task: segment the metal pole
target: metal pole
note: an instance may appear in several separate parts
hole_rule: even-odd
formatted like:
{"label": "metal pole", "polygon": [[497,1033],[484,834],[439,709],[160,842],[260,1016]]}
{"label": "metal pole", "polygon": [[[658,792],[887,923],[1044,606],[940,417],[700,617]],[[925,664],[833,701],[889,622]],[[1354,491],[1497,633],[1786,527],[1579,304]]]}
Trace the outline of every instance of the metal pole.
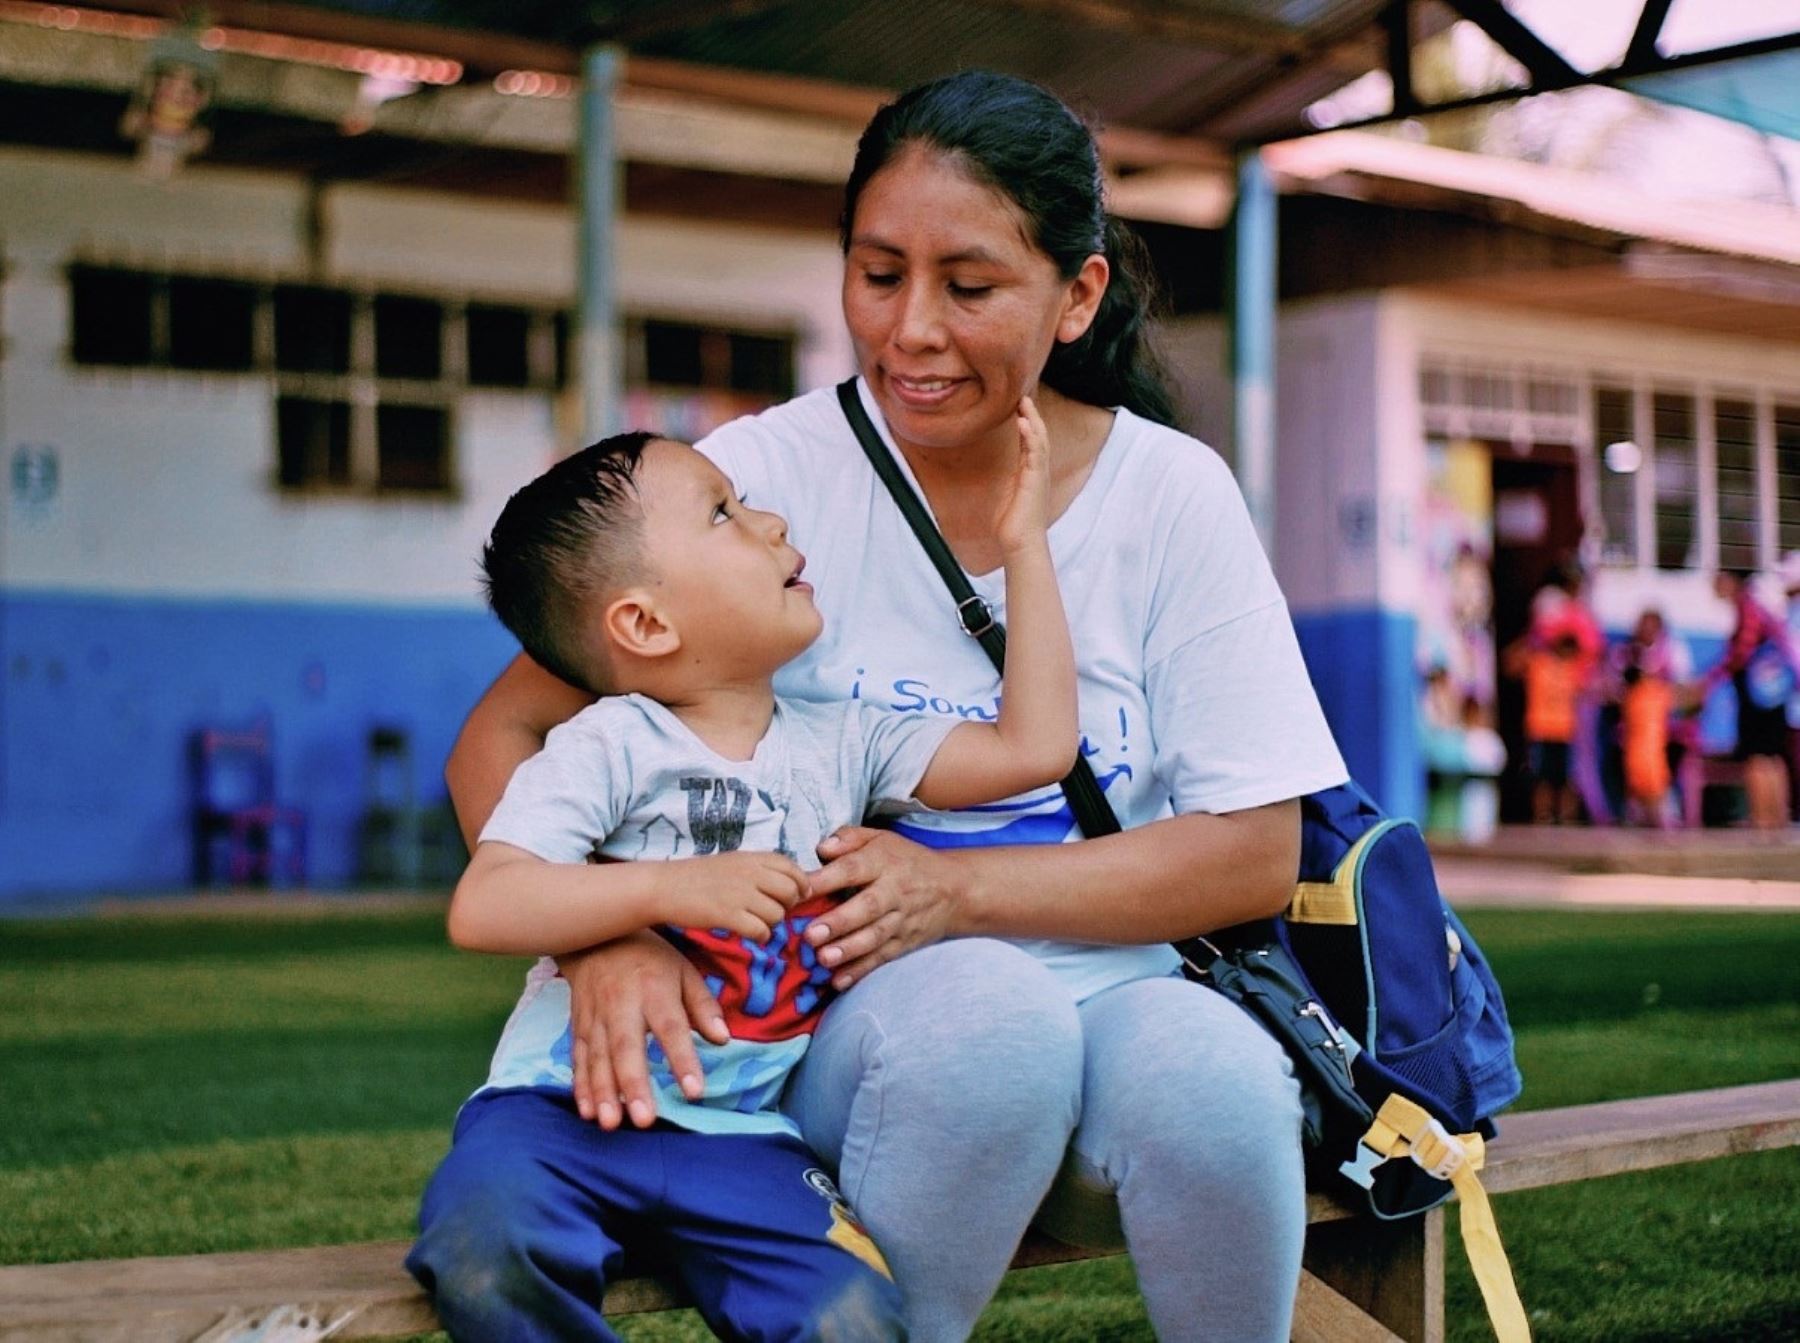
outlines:
{"label": "metal pole", "polygon": [[1257,148],[1240,151],[1236,168],[1236,201],[1230,224],[1230,356],[1233,387],[1235,464],[1239,483],[1264,548],[1273,556],[1275,512],[1274,472],[1275,460],[1275,320],[1277,297],[1277,199],[1272,180]]}
{"label": "metal pole", "polygon": [[578,229],[578,286],[576,362],[584,442],[593,442],[621,429],[623,386],[619,320],[614,279],[617,223],[621,207],[613,99],[622,57],[617,47],[596,46],[583,53],[577,155]]}

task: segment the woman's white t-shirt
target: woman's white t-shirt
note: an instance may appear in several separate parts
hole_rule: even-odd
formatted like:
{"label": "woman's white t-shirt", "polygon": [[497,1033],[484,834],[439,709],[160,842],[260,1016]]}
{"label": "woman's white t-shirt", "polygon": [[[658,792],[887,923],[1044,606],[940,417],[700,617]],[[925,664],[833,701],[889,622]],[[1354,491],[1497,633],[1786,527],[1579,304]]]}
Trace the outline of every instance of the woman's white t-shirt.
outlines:
{"label": "woman's white t-shirt", "polygon": [[[1188,811],[1226,813],[1299,796],[1344,781],[1347,775],[1303,663],[1285,604],[1229,470],[1217,454],[1192,438],[1120,409],[1087,482],[1048,534],[1077,657],[1084,753],[1125,829]],[[978,643],[961,631],[949,593],[863,454],[829,387],[720,428],[699,444],[754,505],[786,517],[825,621],[822,637],[776,676],[777,693],[809,700],[862,699],[898,712],[992,719],[1000,680]],[[1059,787],[1052,785],[1001,803],[950,813],[924,811],[894,824],[897,832],[935,847],[1068,842],[1081,836]],[[1177,960],[1169,946],[1110,946],[1019,940],[1058,973],[1078,1000],[1120,983],[1170,972]],[[1005,617],[1003,573],[969,577],[1002,621]],[[871,419],[888,435],[865,384],[858,384]]]}

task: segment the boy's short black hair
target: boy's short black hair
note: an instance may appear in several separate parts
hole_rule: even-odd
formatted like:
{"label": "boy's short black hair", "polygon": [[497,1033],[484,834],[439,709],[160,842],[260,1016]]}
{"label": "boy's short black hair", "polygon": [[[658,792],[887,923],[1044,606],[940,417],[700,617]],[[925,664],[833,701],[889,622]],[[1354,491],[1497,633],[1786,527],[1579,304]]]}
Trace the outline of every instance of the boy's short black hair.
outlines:
{"label": "boy's short black hair", "polygon": [[563,459],[514,494],[502,510],[481,556],[483,583],[491,609],[535,661],[570,684],[599,696],[608,692],[606,663],[583,637],[590,602],[634,580],[641,568],[641,509],[637,501],[635,476],[645,445],[664,436],[644,430],[611,436]]}

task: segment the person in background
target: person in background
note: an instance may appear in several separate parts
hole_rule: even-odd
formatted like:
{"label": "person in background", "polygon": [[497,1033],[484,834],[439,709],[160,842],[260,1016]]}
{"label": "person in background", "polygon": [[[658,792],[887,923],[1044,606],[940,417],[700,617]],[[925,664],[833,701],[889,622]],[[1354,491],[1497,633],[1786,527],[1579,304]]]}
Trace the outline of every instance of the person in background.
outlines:
{"label": "person in background", "polygon": [[1580,818],[1580,803],[1569,777],[1570,750],[1577,726],[1577,704],[1589,667],[1575,632],[1565,630],[1554,635],[1548,646],[1540,646],[1529,636],[1508,650],[1507,671],[1525,682],[1525,734],[1528,748],[1527,767],[1533,781],[1533,822],[1575,824]]}
{"label": "person in background", "polygon": [[1668,806],[1670,787],[1691,744],[1692,716],[1678,711],[1679,688],[1692,678],[1692,660],[1685,643],[1670,632],[1659,609],[1648,608],[1640,614],[1630,638],[1612,650],[1608,689],[1619,710],[1618,740],[1627,816],[1645,824],[1664,825],[1674,820]]}
{"label": "person in background", "polygon": [[1604,709],[1601,672],[1606,646],[1605,636],[1587,598],[1589,578],[1579,560],[1572,553],[1563,559],[1533,603],[1530,633],[1534,647],[1551,648],[1563,634],[1574,638],[1577,650],[1577,686],[1574,712],[1575,722],[1568,748],[1568,782],[1579,807],[1580,816],[1595,824],[1610,824],[1615,817],[1603,783],[1601,722]]}
{"label": "person in background", "polygon": [[[1784,592],[1786,604],[1786,627],[1789,651],[1800,655],[1800,550],[1793,550],[1786,555],[1777,570]],[[1789,729],[1789,789],[1790,819],[1800,823],[1800,674],[1796,674],[1788,700],[1786,716]],[[1800,673],[1800,663],[1795,669]]]}
{"label": "person in background", "polygon": [[1722,657],[1704,674],[1693,693],[1702,700],[1724,682],[1733,685],[1737,703],[1736,757],[1744,762],[1750,826],[1765,832],[1786,828],[1789,817],[1788,736],[1787,701],[1793,689],[1795,660],[1784,624],[1757,600],[1749,571],[1724,569],[1715,577],[1714,593],[1733,606],[1733,628]]}

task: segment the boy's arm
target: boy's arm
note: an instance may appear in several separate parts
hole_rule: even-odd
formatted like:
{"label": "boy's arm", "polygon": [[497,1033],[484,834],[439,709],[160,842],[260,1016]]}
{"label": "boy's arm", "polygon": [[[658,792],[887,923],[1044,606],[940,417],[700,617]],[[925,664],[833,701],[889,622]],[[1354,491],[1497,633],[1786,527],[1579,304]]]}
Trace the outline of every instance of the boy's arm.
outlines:
{"label": "boy's arm", "polygon": [[464,949],[504,954],[563,954],[657,925],[728,929],[762,943],[806,889],[806,879],[793,861],[779,854],[738,852],[683,860],[587,864],[550,862],[508,843],[480,842],[453,895],[447,922],[451,941]]}
{"label": "boy's arm", "polygon": [[931,808],[950,809],[994,801],[1061,779],[1073,765],[1079,742],[1076,672],[1072,645],[1048,544],[1049,451],[1046,432],[1034,404],[1026,397],[1019,409],[1020,455],[1015,485],[995,528],[1002,547],[1006,594],[1008,646],[996,723],[961,723],[944,739],[916,789],[915,796]]}

